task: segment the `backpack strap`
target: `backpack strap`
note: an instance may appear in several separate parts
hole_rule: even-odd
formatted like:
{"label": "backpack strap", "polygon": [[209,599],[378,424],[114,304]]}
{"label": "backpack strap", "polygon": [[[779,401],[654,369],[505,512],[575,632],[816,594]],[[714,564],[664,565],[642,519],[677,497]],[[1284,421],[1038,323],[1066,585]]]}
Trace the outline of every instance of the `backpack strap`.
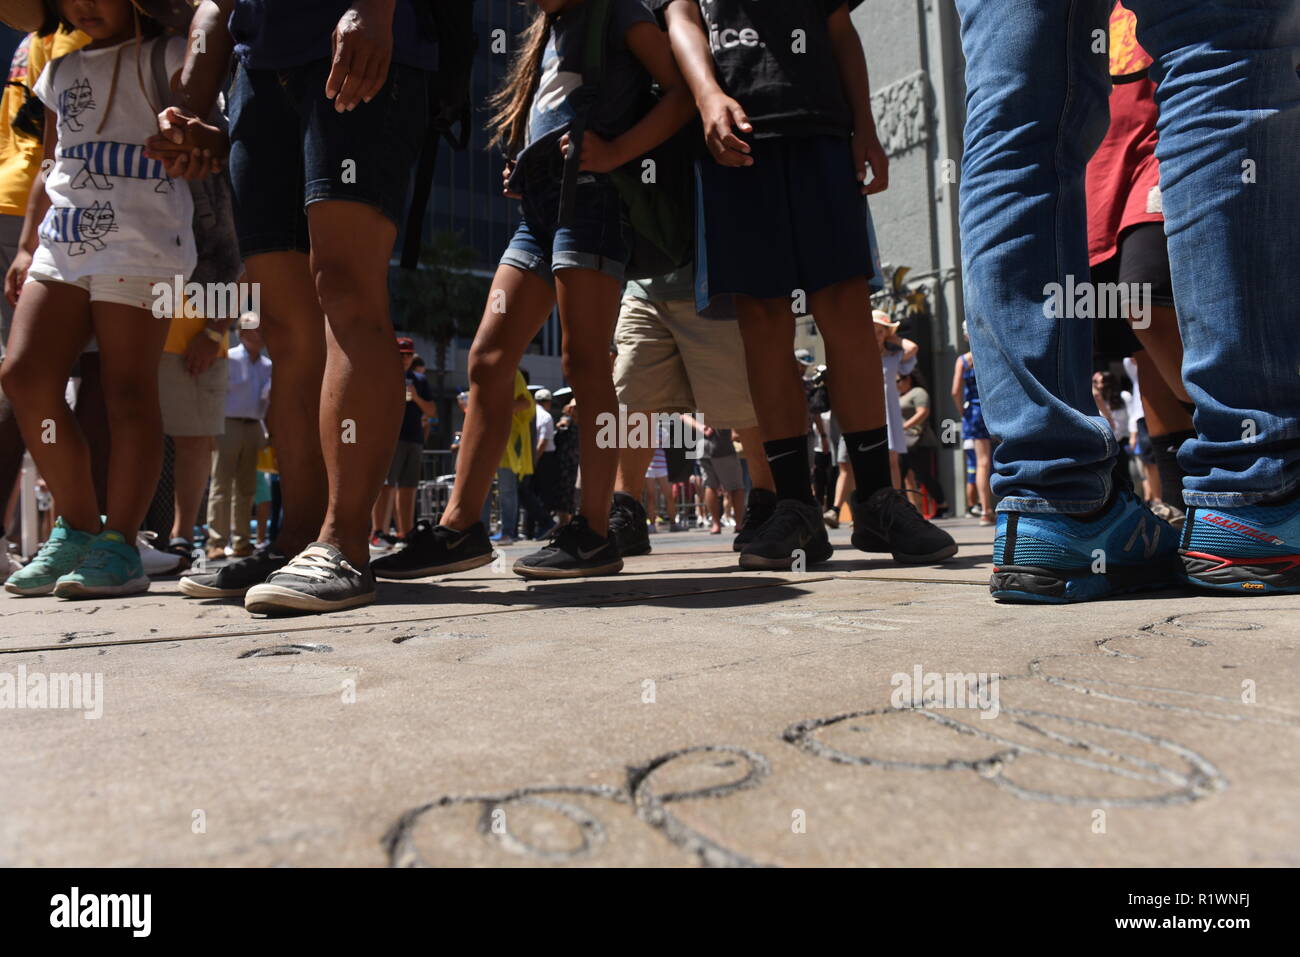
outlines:
{"label": "backpack strap", "polygon": [[413,193],[407,215],[399,264],[402,269],[417,268],[423,235],[423,221],[430,197],[441,138],[445,138],[454,150],[463,151],[467,148],[472,128],[470,85],[472,64],[478,48],[478,36],[473,30],[473,0],[440,0],[438,4],[416,5],[417,23],[431,33],[438,46],[438,70],[430,74],[428,92],[430,103],[428,124],[413,179]]}
{"label": "backpack strap", "polygon": [[150,56],[150,66],[155,89],[162,109],[172,104],[173,97],[170,81],[166,67],[166,52],[167,36],[161,36],[153,40]]}
{"label": "backpack strap", "polygon": [[584,44],[582,89],[585,101],[578,110],[569,132],[570,152],[565,161],[561,183],[559,212],[557,222],[559,226],[572,226],[575,208],[577,179],[580,171],[582,146],[589,118],[599,98],[606,77],[606,51],[611,13],[611,0],[588,0],[586,5],[589,9]]}

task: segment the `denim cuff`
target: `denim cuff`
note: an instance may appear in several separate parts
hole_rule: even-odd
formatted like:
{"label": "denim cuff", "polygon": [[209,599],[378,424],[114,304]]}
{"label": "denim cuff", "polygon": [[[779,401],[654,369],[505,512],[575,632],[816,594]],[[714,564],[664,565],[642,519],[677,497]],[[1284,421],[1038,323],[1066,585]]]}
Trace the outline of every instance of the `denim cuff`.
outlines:
{"label": "denim cuff", "polygon": [[1054,501],[1040,498],[1018,497],[1003,498],[995,510],[1000,513],[1007,512],[1050,514],[1081,514],[1095,511],[1104,506],[1109,498],[1109,488],[1107,494],[1098,500],[1084,501],[1073,500],[1065,501]]}

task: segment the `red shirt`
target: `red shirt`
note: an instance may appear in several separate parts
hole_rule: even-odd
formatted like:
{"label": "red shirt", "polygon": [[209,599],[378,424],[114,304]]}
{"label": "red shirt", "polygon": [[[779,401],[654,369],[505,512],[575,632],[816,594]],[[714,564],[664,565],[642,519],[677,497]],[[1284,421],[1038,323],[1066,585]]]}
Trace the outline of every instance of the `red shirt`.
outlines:
{"label": "red shirt", "polygon": [[1110,100],[1111,123],[1105,138],[1088,166],[1086,183],[1090,265],[1094,266],[1116,256],[1120,234],[1135,224],[1164,221],[1159,185],[1159,172],[1155,152],[1157,143],[1155,85],[1146,72],[1152,60],[1136,43],[1136,21],[1132,13],[1119,4],[1113,11],[1110,26],[1111,72],[1114,84]]}

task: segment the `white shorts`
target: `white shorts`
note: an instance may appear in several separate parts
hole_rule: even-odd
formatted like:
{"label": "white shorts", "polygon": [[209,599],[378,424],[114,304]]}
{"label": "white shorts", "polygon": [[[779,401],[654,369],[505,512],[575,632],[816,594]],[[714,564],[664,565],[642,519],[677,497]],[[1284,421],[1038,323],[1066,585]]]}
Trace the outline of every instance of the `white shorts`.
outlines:
{"label": "white shorts", "polygon": [[34,267],[29,269],[26,282],[56,282],[74,286],[88,292],[90,301],[108,302],[152,310],[155,302],[153,287],[156,283],[173,281],[168,278],[108,274],[85,276],[75,280],[66,280],[56,274],[48,273]]}

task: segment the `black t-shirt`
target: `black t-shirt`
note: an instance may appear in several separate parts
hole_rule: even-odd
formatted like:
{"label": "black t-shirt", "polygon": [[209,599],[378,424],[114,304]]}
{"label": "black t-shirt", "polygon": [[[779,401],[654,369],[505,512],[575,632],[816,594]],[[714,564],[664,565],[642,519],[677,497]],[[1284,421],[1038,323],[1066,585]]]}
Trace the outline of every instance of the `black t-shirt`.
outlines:
{"label": "black t-shirt", "polygon": [[[754,138],[820,135],[850,136],[853,129],[852,114],[842,86],[827,26],[827,18],[845,4],[847,0],[697,0],[706,26],[721,88],[743,106],[754,128]],[[667,5],[659,0],[652,0],[651,7]]]}
{"label": "black t-shirt", "polygon": [[[400,441],[424,443],[424,437],[422,422],[422,411],[415,401],[406,401],[404,409],[404,416],[399,437]],[[433,392],[425,376],[408,370],[405,377],[407,386],[427,402],[434,400]]]}
{"label": "black t-shirt", "polygon": [[[582,97],[593,93],[583,86],[586,49],[587,21],[592,5],[585,3],[578,7],[555,15],[551,19],[551,34],[541,63],[538,84],[530,108],[525,145],[518,158],[521,163],[530,162],[534,150],[554,150],[561,135],[571,127],[582,104]],[[635,125],[644,94],[650,89],[650,76],[626,43],[626,35],[636,24],[656,22],[641,0],[610,0],[609,27],[605,50],[605,73],[598,100],[591,107],[589,123],[591,129],[607,139],[619,136]]]}

